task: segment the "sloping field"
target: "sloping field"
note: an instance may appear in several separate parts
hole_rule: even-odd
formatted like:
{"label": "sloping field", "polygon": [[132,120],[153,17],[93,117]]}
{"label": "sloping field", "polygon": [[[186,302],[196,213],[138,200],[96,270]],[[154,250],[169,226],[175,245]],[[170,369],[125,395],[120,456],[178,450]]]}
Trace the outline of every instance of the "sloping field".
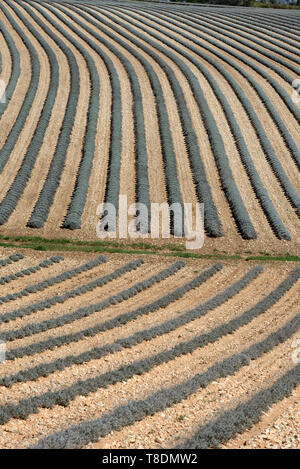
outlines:
{"label": "sloping field", "polygon": [[281,418],[281,430],[275,442],[297,447],[299,443],[299,364],[292,360],[293,343],[299,334],[300,268],[296,264],[288,263],[259,265],[251,262],[232,262],[214,263],[201,260],[176,261],[162,256],[137,257],[116,255],[101,256],[63,253],[64,255],[27,252],[21,255],[4,250],[1,257],[0,339],[6,343],[6,362],[0,364],[0,448],[161,448],[234,447],[259,445],[260,436],[274,424],[277,429]]}
{"label": "sloping field", "polygon": [[185,203],[204,202],[206,246],[229,250],[248,247],[255,251],[265,248],[279,252],[299,252],[300,180],[299,124],[300,108],[292,99],[292,82],[300,76],[299,39],[300,12],[296,11],[261,11],[257,9],[199,7],[128,2],[61,2],[5,0],[0,3],[0,78],[7,84],[5,104],[0,104],[0,221],[2,233],[86,239],[96,239],[97,205],[107,201],[118,207],[119,194],[127,195],[128,203],[143,202],[148,208],[152,202]]}

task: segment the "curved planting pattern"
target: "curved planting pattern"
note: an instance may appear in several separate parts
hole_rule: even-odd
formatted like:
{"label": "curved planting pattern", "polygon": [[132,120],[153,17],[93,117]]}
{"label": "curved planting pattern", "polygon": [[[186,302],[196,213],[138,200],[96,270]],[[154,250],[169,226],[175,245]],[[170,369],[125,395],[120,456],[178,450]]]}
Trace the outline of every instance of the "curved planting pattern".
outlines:
{"label": "curved planting pattern", "polygon": [[[270,9],[158,2],[74,0],[1,0],[0,5],[0,91],[6,94],[0,105],[0,243],[2,251],[0,262],[0,448],[80,448],[87,449],[112,448],[273,448],[273,437],[279,447],[299,447],[297,412],[299,387],[300,279],[299,255],[300,191],[300,60],[299,56],[300,10]],[[189,252],[182,226],[195,225],[196,203],[204,204],[203,220],[197,220],[195,239],[199,241],[198,229],[205,229],[204,252]],[[147,214],[148,230],[138,221]],[[177,209],[185,209],[179,226]],[[98,241],[96,236],[117,240]],[[129,237],[145,239],[129,242]]]}
{"label": "curved planting pattern", "polygon": [[[231,262],[211,264],[199,259],[171,261],[160,256],[159,266],[149,257],[126,261],[115,254],[108,260],[103,256],[91,259],[77,267],[72,253],[65,253],[63,272],[20,290],[24,276],[63,261],[59,255],[42,260],[36,265],[28,258],[32,266],[2,278],[14,282],[18,297],[39,291],[38,301],[0,315],[0,340],[6,343],[5,363],[1,363],[0,386],[5,399],[0,406],[0,446],[10,447],[14,445],[38,448],[82,448],[98,444],[98,440],[124,441],[128,431],[147,439],[154,448],[156,431],[146,433],[160,424],[160,413],[164,412],[170,425],[178,432],[180,408],[195,409],[183,423],[185,429],[180,438],[164,437],[163,447],[213,447],[260,423],[263,413],[278,402],[284,406],[299,384],[297,364],[291,364],[291,342],[300,331],[299,298],[300,267],[268,264],[249,267],[245,262]],[[48,296],[45,288],[65,281],[63,292]],[[120,395],[127,392],[131,385],[134,397],[120,403]],[[19,260],[23,255],[14,254],[1,261],[3,265]],[[12,420],[19,429],[12,440],[8,430]],[[198,420],[212,405],[214,410],[207,418]],[[85,272],[84,277],[74,282],[75,276]],[[100,271],[92,269],[107,261]],[[223,388],[222,401],[217,400]],[[141,394],[137,395],[135,389],[141,389]],[[82,401],[85,413],[82,419]],[[21,422],[30,417],[26,425]],[[49,431],[49,417],[52,423]]]}
{"label": "curved planting pattern", "polygon": [[65,158],[68,146],[70,142],[71,134],[74,123],[80,88],[80,80],[78,64],[74,55],[70,48],[60,39],[58,35],[54,34],[51,28],[45,26],[43,22],[35,16],[33,17],[43,29],[56,43],[64,53],[67,59],[70,72],[70,90],[66,110],[55,150],[44,186],[39,197],[27,226],[35,228],[42,227],[48,215],[50,207],[53,201],[60,180],[64,165]]}
{"label": "curved planting pattern", "polygon": [[[30,275],[39,271],[43,268],[47,268],[57,263],[61,262],[64,258],[61,256],[53,256],[41,262],[36,265],[30,267],[19,271],[15,273],[9,274],[5,276],[0,277],[0,285],[2,285],[6,284],[23,277],[26,276]],[[19,260],[19,259],[23,258],[23,256],[19,257],[18,255],[17,258],[14,255],[12,260],[15,259]],[[0,265],[5,265],[5,263],[4,263]]]}
{"label": "curved planting pattern", "polygon": [[[300,169],[300,152],[298,147],[289,133],[287,128],[278,114],[272,102],[267,95],[262,89],[258,82],[252,78],[250,74],[237,64],[237,63],[218,51],[219,48],[229,52],[229,50],[222,47],[215,41],[206,38],[204,35],[200,34],[198,28],[194,26],[194,28],[189,27],[190,23],[186,19],[185,14],[178,25],[178,21],[171,20],[170,16],[169,14],[168,19],[168,23],[177,26],[176,30],[178,33],[178,26],[182,26],[184,30],[193,34],[191,35],[187,35],[181,31],[179,33],[194,43],[200,45],[217,57],[220,58],[237,70],[242,74],[260,96],[261,100],[268,110],[287,145],[299,169]],[[233,84],[233,88],[237,90],[237,85],[228,73],[217,62],[213,60],[207,55],[205,55],[198,50],[197,53],[207,61],[213,64],[226,78],[229,82]],[[278,86],[275,80],[273,80],[271,76],[267,74],[259,67],[255,67],[255,71],[267,79],[273,86],[284,94],[282,88]],[[196,37],[207,40],[217,48],[216,50],[206,45],[205,43],[195,40]],[[241,55],[234,54],[235,57],[247,64]],[[251,117],[256,115],[252,110],[248,113]],[[170,15],[176,20],[179,16]],[[261,127],[259,133],[262,135]],[[245,101],[244,96],[241,102]],[[205,31],[202,27],[200,31]],[[197,29],[196,33],[193,29]],[[186,43],[185,47],[189,47]],[[234,55],[232,51],[230,55]],[[265,136],[263,140],[267,140]],[[259,122],[256,117],[256,122]]]}
{"label": "curved planting pattern", "polygon": [[[105,256],[101,256],[93,260],[83,264],[80,266],[73,269],[68,270],[58,275],[51,277],[47,279],[24,288],[21,290],[15,293],[0,297],[0,304],[2,304],[10,301],[14,301],[30,294],[43,291],[49,287],[61,283],[95,267],[99,265],[107,260]],[[0,315],[0,322],[2,317],[6,318],[6,312],[4,315]],[[19,260],[19,256],[17,259],[16,260]]]}
{"label": "curved planting pattern", "polygon": [[[240,153],[241,158],[246,170],[256,195],[269,221],[272,228],[279,239],[290,239],[290,236],[280,219],[259,177],[246,146],[242,133],[231,109],[223,93],[212,76],[199,61],[195,61],[191,56],[184,54],[193,63],[201,70],[211,85],[223,108]],[[234,88],[238,95],[242,97],[241,101],[246,102],[250,105],[242,90],[229,76],[229,81],[234,83]],[[208,62],[212,62],[207,55],[203,55]],[[221,69],[214,61],[213,63],[217,69]],[[248,238],[245,233],[245,238]]]}
{"label": "curved planting pattern", "polygon": [[[55,295],[46,299],[32,304],[22,308],[18,308],[12,311],[5,313],[0,316],[0,323],[6,323],[11,321],[34,313],[40,311],[42,311],[57,304],[61,304],[69,299],[83,294],[89,291],[93,291],[95,288],[100,287],[130,271],[134,270],[144,262],[140,259],[139,260],[131,262],[122,267],[117,269],[112,273],[101,277],[88,283],[59,295]],[[5,340],[9,340],[8,337],[9,334],[5,334]],[[16,335],[16,331],[12,331],[12,335]]]}
{"label": "curved planting pattern", "polygon": [[[15,122],[4,144],[1,149],[0,170],[2,172],[16,143],[20,133],[24,125],[30,109],[34,100],[38,87],[40,72],[40,65],[36,51],[27,37],[23,34],[21,29],[10,14],[5,8],[4,4],[1,2],[0,10],[11,24],[12,30],[16,32],[26,47],[30,56],[31,64],[31,77],[27,92],[18,115],[18,118]],[[0,206],[0,223],[6,221],[6,219],[1,220],[2,216],[1,217],[3,201]],[[14,49],[14,53],[16,56],[16,52]]]}
{"label": "curved planting pattern", "polygon": [[[15,45],[15,43],[11,35],[0,20],[0,30],[4,37],[10,53],[12,65],[12,69],[9,81],[6,87],[5,93],[6,97],[6,103],[1,103],[0,110],[0,118],[1,118],[9,103],[12,97],[20,75],[20,55]],[[2,156],[2,150],[1,154],[0,173],[3,169]]]}
{"label": "curved planting pattern", "polygon": [[[191,164],[198,194],[201,202],[205,203],[206,208],[205,215],[205,227],[207,232],[210,236],[217,237],[222,235],[220,224],[214,203],[212,199],[210,189],[207,183],[204,169],[200,157],[192,122],[189,115],[184,97],[182,93],[180,85],[165,61],[161,60],[159,56],[143,45],[143,43],[138,41],[119,30],[119,28],[111,28],[115,31],[131,41],[135,45],[139,47],[144,51],[158,63],[169,78],[171,87],[178,105],[182,126],[186,140],[188,153],[191,160]],[[170,204],[177,203],[182,204],[182,200],[178,183],[177,176],[176,162],[173,148],[170,145],[172,141],[168,127],[168,120],[167,113],[164,103],[164,99],[158,78],[150,64],[135,49],[123,42],[128,50],[141,62],[147,73],[156,98],[158,116],[162,143],[168,196]],[[120,39],[118,39],[105,28],[94,21],[86,15],[81,14],[81,16],[120,43]],[[101,24],[110,25],[104,19]]]}
{"label": "curved planting pattern", "polygon": [[[100,287],[139,266],[141,280],[127,289],[116,293],[96,304],[82,307],[72,312],[49,318],[39,322],[23,324],[21,328],[3,331],[0,338],[9,341],[18,340],[17,348],[8,348],[4,372],[0,379],[0,385],[9,397],[0,407],[0,424],[3,431],[12,419],[16,422],[31,418],[32,434],[28,435],[27,445],[36,448],[80,448],[97,443],[99,439],[129,429],[146,431],[149,415],[154,423],[162,411],[168,414],[168,419],[179,419],[176,407],[196,396],[203,406],[209,406],[213,386],[225,382],[229,393],[231,383],[238,387],[242,378],[241,403],[220,408],[217,418],[209,417],[189,439],[184,436],[168,445],[179,447],[213,447],[250,428],[258,422],[270,406],[287,398],[299,384],[298,367],[290,365],[288,371],[273,376],[271,362],[282,354],[288,343],[300,329],[300,315],[296,311],[299,293],[300,267],[288,269],[274,285],[268,279],[278,273],[276,268],[256,266],[246,270],[233,264],[224,266],[218,263],[200,270],[199,274],[191,274],[196,265],[178,261],[147,278],[144,269],[148,261],[140,259],[119,267],[110,273],[65,293],[69,299],[80,292],[84,304],[84,295],[96,287]],[[157,287],[161,292],[161,282],[168,282],[170,292],[135,309],[126,306],[126,301],[139,293],[153,297]],[[135,386],[144,386],[147,391],[139,398],[120,403],[120,391],[134,379]],[[61,328],[59,334],[43,340],[37,335],[36,340],[29,344],[28,339],[22,345],[22,339],[57,327]],[[53,417],[51,431],[41,438],[40,426],[45,418],[44,409]],[[81,320],[101,310],[103,316],[100,323],[98,315],[91,327],[81,330]],[[105,400],[106,391],[109,393],[111,403],[106,411],[94,404]],[[256,363],[267,386],[256,380],[254,373]],[[206,297],[205,290],[212,283],[219,293]],[[124,301],[124,312],[114,314],[114,305]],[[190,276],[178,286],[179,271]],[[178,375],[175,370],[188,365],[191,371]],[[189,308],[187,299],[192,292],[196,306]],[[128,352],[127,360],[118,363],[118,354]],[[29,384],[26,391],[23,383],[33,383],[38,379],[39,383],[37,390]],[[85,400],[85,421],[82,420],[81,398]],[[75,332],[62,335],[71,322]],[[292,309],[288,314],[280,314],[288,303]],[[72,427],[68,422],[68,412],[72,405]],[[80,371],[80,379],[74,379],[74,366]],[[157,381],[155,375],[166,374],[166,380]],[[103,344],[93,345],[96,334]],[[230,336],[230,350],[223,352]],[[288,295],[296,295],[294,306]],[[70,372],[73,377],[72,383],[66,382]],[[139,346],[143,346],[143,356],[139,357]],[[263,329],[257,338],[257,327]],[[111,358],[111,365],[102,365]],[[247,298],[247,292],[256,294]],[[239,305],[243,297],[243,308]]]}
{"label": "curved planting pattern", "polygon": [[[0,204],[0,224],[4,224],[7,221],[14,210],[29,180],[33,168],[36,162],[43,137],[51,118],[51,112],[54,104],[58,86],[59,76],[59,71],[57,61],[54,53],[46,42],[37,32],[28,21],[24,19],[21,14],[21,19],[46,52],[50,63],[51,77],[47,96],[40,115],[38,123],[21,165],[11,186]],[[10,143],[10,136],[6,141],[5,145],[1,152],[1,161],[6,163],[9,157],[24,124],[34,99],[40,77],[40,66],[37,54],[31,43],[9,13],[6,10],[2,2],[0,7],[10,21],[21,38],[27,47],[30,55],[32,68],[31,73],[31,81],[24,101],[20,112],[10,135],[12,136],[12,143]],[[20,19],[19,12],[16,13]]]}
{"label": "curved planting pattern", "polygon": [[[119,431],[126,426],[132,425],[146,417],[162,411],[178,403],[216,379],[232,375],[243,367],[248,365],[251,358],[257,358],[276,347],[283,340],[287,340],[295,329],[288,326],[283,328],[263,341],[248,349],[223,361],[212,366],[207,373],[199,374],[177,386],[163,389],[143,400],[130,401],[127,405],[120,406],[97,420],[93,420],[79,424],[41,439],[33,448],[37,449],[72,448],[80,448],[89,443],[97,441],[113,431]],[[205,447],[214,448],[217,443],[223,443],[242,431],[252,427],[262,417],[262,413],[269,409],[271,405],[288,397],[300,383],[300,365],[298,364],[284,374],[268,388],[260,392],[245,404],[241,404],[233,410],[224,413],[219,421],[209,422],[206,427],[199,428],[198,437],[207,444],[199,446],[198,441],[184,441],[181,447],[186,448]],[[20,418],[25,418],[32,413],[36,413],[39,407],[52,408],[56,403],[66,407],[79,390],[74,387],[57,395],[38,396],[29,401],[21,402],[2,411],[2,421],[7,422],[16,415]],[[234,419],[234,431],[230,431],[233,426],[227,423],[230,417]],[[92,391],[94,383],[89,383]],[[108,382],[116,381],[109,377]],[[298,318],[297,328],[299,331],[299,316]],[[8,413],[12,412],[12,418]],[[220,436],[220,430],[224,432]],[[85,391],[84,396],[89,392]]]}
{"label": "curved planting pattern", "polygon": [[[65,236],[66,230],[80,230],[83,237],[96,236],[97,208],[103,202],[111,203],[118,212],[119,196],[135,190],[135,202],[146,205],[151,223],[151,203],[164,202],[182,204],[197,200],[204,205],[204,225],[206,236],[253,240],[253,245],[262,247],[263,243],[289,241],[295,246],[299,229],[300,205],[299,189],[300,151],[299,131],[300,112],[292,85],[300,72],[298,52],[298,12],[264,12],[238,8],[201,7],[159,4],[110,2],[57,2],[21,0],[4,0],[0,6],[0,20],[2,36],[11,65],[6,91],[7,100],[0,108],[0,124],[8,127],[7,136],[0,150],[0,220],[4,230],[10,230],[19,216],[26,230],[46,228],[48,233]],[[13,104],[22,75],[19,45],[21,40],[27,49],[31,67],[29,84],[15,122],[8,121],[7,107]],[[44,174],[40,194],[35,190],[38,167],[45,156],[39,152],[47,134],[49,142],[49,166]],[[64,106],[59,109],[57,95],[63,88],[61,66],[67,66],[70,79]],[[39,61],[42,56],[47,60],[49,69],[49,87],[45,91],[45,99],[39,101],[39,88],[45,68]],[[234,141],[234,154],[240,157],[239,170],[249,183],[245,188],[238,179],[238,172],[229,148]],[[32,127],[28,116],[32,107],[38,111],[37,125]],[[125,105],[127,85],[121,77],[127,75],[132,102]],[[52,130],[55,123],[54,104],[62,122],[60,129]],[[82,134],[76,146],[75,126],[82,120]],[[21,140],[25,142],[22,159],[16,154]],[[242,107],[245,116],[240,120],[235,103]],[[133,162],[134,170],[125,176],[128,161]],[[253,127],[253,149],[246,134]],[[108,81],[103,87],[100,77],[101,67]],[[24,218],[24,209],[29,204],[34,210]],[[63,200],[64,186],[69,179],[68,196]],[[71,145],[76,155],[76,164],[72,165]],[[110,97],[100,100],[105,89],[110,91]],[[155,138],[156,156],[151,151],[151,142]],[[214,100],[218,101],[222,113],[214,109]],[[147,76],[147,86],[141,74],[141,66]],[[82,99],[86,99],[85,112],[81,113]],[[257,110],[263,107],[268,121]],[[10,158],[17,163],[14,175]],[[171,218],[171,234],[180,235],[174,229]],[[244,83],[251,88],[251,98],[245,88]],[[267,175],[263,169],[265,163],[270,169]],[[205,93],[199,79],[205,80]],[[246,129],[242,123],[246,116],[248,120]],[[100,122],[105,122],[106,128],[99,128]],[[62,54],[58,62],[57,49]],[[132,133],[128,145],[128,130]],[[117,224],[110,227],[115,232]]]}
{"label": "curved planting pattern", "polygon": [[[118,58],[123,65],[129,77],[132,92],[134,100],[133,105],[135,144],[137,188],[137,202],[145,204],[150,210],[149,189],[147,170],[147,157],[143,109],[140,85],[136,74],[131,64],[124,55],[119,52],[117,48],[113,47],[109,42],[97,35],[96,37],[98,41],[108,47]],[[93,148],[85,148],[86,154],[82,161],[82,165],[79,172],[76,189],[64,224],[65,228],[79,229],[81,225],[80,217],[83,211],[86,198],[88,174],[90,174],[91,168],[91,164],[94,151],[94,145]],[[96,85],[92,79],[92,93],[90,96],[91,105],[89,110],[90,116],[88,120],[95,127],[98,113],[94,108],[92,114],[90,113],[91,109],[97,100],[99,93],[99,80],[97,78]],[[77,29],[72,24],[68,25],[75,34],[82,38],[101,56],[105,56],[105,63],[109,60],[107,55],[96,46],[95,42],[90,41],[88,37]],[[111,185],[116,187],[115,182],[113,185],[112,178],[116,176],[115,166],[119,172],[120,158],[120,152],[118,151],[111,154]],[[107,202],[114,203],[117,207],[117,197],[120,191],[116,190],[114,196],[110,195],[106,197]],[[78,49],[86,56],[90,63],[92,59],[83,48],[77,45]],[[93,72],[90,73],[92,77],[96,76],[96,70],[93,63]],[[110,67],[110,73],[115,75],[115,71]],[[62,16],[58,14],[58,18],[65,22]],[[77,43],[64,33],[73,43]],[[108,194],[112,191],[108,188]],[[90,137],[87,132],[86,138]],[[93,137],[96,131],[93,130]],[[87,157],[90,163],[87,163]]]}
{"label": "curved planting pattern", "polygon": [[0,259],[0,267],[2,267],[11,264],[20,260],[24,258],[23,254],[19,253],[15,254],[13,254],[8,257],[9,258],[4,259]]}

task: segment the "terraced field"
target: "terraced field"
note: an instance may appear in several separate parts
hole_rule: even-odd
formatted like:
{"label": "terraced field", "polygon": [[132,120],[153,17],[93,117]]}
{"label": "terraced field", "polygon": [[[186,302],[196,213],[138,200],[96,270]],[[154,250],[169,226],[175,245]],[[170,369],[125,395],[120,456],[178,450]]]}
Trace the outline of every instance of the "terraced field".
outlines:
{"label": "terraced field", "polygon": [[[50,258],[42,253],[9,256],[5,249],[1,269],[1,294],[0,339],[6,343],[6,362],[0,364],[0,448],[36,447],[41,448],[143,448],[241,446],[262,433],[279,415],[290,412],[299,405],[299,365],[292,361],[293,341],[300,335],[299,294],[300,271],[299,264],[262,265],[246,262],[232,262],[214,263],[197,259],[185,261],[159,256],[136,257],[115,255],[102,256],[75,254],[55,255]],[[300,429],[289,428],[280,433],[281,438]],[[292,414],[291,422],[297,426],[297,418]],[[296,434],[292,447],[300,444]]]}
{"label": "terraced field", "polygon": [[61,2],[5,0],[0,3],[1,78],[7,85],[7,104],[0,104],[0,220],[2,233],[43,235],[49,237],[66,236],[83,239],[96,239],[97,206],[106,200],[118,207],[119,194],[126,194],[129,203],[142,202],[149,207],[151,202],[184,203],[204,202],[206,246],[230,249],[248,246],[257,251],[268,245],[276,252],[299,251],[300,181],[299,175],[300,159],[299,105],[292,100],[292,83],[299,75],[299,31],[300,15],[298,11],[276,11],[153,4],[137,2]]}

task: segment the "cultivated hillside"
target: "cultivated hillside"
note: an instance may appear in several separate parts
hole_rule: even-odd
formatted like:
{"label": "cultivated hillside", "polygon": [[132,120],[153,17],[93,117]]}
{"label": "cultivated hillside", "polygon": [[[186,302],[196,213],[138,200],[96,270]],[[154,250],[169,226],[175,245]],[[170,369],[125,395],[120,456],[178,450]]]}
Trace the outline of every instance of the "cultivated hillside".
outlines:
{"label": "cultivated hillside", "polygon": [[128,196],[128,203],[142,202],[149,207],[152,202],[205,203],[205,247],[227,250],[243,249],[299,252],[300,180],[299,122],[300,108],[291,83],[299,77],[300,12],[291,11],[170,5],[138,2],[60,2],[4,0],[0,4],[1,79],[7,84],[6,103],[0,104],[0,221],[2,234],[23,234],[90,239],[96,239],[97,207],[104,200],[117,206],[120,193]]}

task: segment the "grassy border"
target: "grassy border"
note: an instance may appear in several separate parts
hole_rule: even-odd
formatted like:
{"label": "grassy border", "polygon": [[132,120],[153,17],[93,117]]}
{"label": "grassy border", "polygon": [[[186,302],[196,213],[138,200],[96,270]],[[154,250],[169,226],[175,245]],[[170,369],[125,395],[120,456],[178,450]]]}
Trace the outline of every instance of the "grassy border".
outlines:
{"label": "grassy border", "polygon": [[18,236],[12,237],[0,235],[0,246],[5,248],[28,249],[39,251],[83,252],[90,253],[113,253],[143,255],[159,255],[184,258],[207,259],[258,261],[283,261],[300,262],[300,256],[289,254],[272,256],[267,253],[259,255],[249,255],[246,257],[238,254],[232,255],[221,253],[202,254],[186,250],[182,245],[173,243],[162,245],[156,245],[144,242],[135,242],[123,244],[115,240],[85,241],[64,238],[50,239],[40,237],[24,236]]}

